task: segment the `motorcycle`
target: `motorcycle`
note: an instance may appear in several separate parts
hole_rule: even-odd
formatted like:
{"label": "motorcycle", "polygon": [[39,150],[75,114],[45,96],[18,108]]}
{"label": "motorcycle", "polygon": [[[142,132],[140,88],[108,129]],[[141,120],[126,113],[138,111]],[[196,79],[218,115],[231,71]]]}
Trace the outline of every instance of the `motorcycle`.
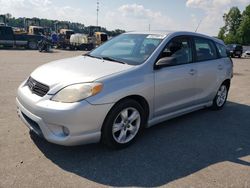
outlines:
{"label": "motorcycle", "polygon": [[51,50],[52,43],[50,38],[44,35],[42,35],[43,37],[43,39],[38,42],[38,48],[39,52],[44,52],[42,51],[46,52],[50,52]]}

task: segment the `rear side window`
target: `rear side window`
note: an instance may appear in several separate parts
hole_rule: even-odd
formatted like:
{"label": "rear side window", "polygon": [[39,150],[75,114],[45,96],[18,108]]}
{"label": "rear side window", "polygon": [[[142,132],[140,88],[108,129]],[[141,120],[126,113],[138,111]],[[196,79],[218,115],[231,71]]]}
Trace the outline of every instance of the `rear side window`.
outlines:
{"label": "rear side window", "polygon": [[207,39],[199,38],[195,38],[194,41],[195,42],[196,54],[197,61],[201,61],[212,60],[217,58],[216,49],[213,42]]}
{"label": "rear side window", "polygon": [[216,46],[218,50],[220,57],[223,57],[221,58],[227,57],[227,51],[225,46],[221,44],[216,43]]}

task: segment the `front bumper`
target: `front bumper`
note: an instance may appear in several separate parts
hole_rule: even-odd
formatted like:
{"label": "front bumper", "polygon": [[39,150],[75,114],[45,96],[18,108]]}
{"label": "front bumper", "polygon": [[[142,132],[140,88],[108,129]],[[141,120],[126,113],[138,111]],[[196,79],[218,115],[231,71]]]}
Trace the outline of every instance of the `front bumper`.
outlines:
{"label": "front bumper", "polygon": [[[104,120],[107,114],[111,108],[113,104],[95,105],[90,105],[87,101],[83,101],[76,103],[62,103],[51,101],[49,96],[40,97],[32,93],[27,86],[20,86],[18,90],[18,95],[16,99],[17,109],[18,115],[27,126],[33,131],[37,134],[43,137],[48,141],[56,144],[68,146],[84,144],[93,143],[99,142],[101,137],[101,128]],[[64,130],[68,130],[66,135]]]}

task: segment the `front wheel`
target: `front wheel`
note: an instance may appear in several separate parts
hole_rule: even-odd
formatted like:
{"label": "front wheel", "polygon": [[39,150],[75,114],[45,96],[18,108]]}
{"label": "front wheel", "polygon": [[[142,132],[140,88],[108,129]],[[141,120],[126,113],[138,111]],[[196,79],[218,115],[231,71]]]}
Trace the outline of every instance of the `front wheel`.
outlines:
{"label": "front wheel", "polygon": [[228,94],[229,88],[224,82],[220,87],[213,101],[213,104],[212,109],[214,110],[218,110],[222,109],[225,104],[226,103]]}
{"label": "front wheel", "polygon": [[129,99],[121,102],[115,105],[111,110],[107,116],[104,122],[102,130],[102,142],[110,148],[115,149],[120,149],[126,147],[135,141],[145,122],[145,114],[143,109],[141,105],[137,102],[133,100]]}

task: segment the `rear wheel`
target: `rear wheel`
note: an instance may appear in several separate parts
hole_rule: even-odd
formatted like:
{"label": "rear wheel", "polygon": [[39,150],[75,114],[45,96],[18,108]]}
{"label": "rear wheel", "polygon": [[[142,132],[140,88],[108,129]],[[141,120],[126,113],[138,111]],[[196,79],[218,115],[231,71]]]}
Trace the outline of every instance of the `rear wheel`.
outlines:
{"label": "rear wheel", "polygon": [[135,141],[145,122],[145,114],[143,109],[140,104],[133,100],[129,99],[121,102],[115,105],[111,110],[107,116],[104,122],[102,130],[102,142],[110,148],[115,149],[120,149],[126,147]]}
{"label": "rear wheel", "polygon": [[225,104],[227,100],[228,92],[229,88],[224,82],[220,87],[213,101],[213,104],[212,109],[214,110],[218,110],[222,109]]}
{"label": "rear wheel", "polygon": [[34,50],[38,49],[37,48],[37,42],[33,41],[29,41],[31,42],[28,42],[28,48]]}

